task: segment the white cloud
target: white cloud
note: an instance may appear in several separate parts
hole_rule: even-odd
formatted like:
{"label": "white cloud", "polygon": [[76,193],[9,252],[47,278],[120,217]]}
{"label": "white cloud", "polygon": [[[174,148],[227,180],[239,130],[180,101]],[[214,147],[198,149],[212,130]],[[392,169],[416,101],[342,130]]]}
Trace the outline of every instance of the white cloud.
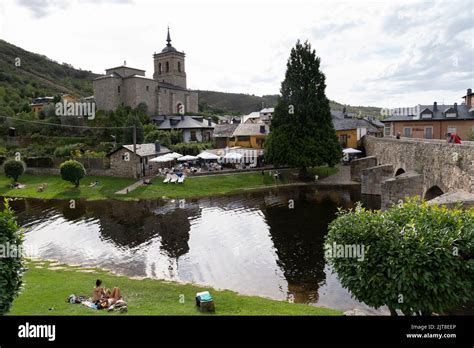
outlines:
{"label": "white cloud", "polygon": [[68,2],[53,0],[6,0],[0,26],[2,38],[25,49],[45,55],[57,61],[71,63],[76,67],[101,73],[108,67],[121,64],[126,58],[128,65],[146,69],[148,77],[152,75],[152,54],[164,47],[167,24],[171,26],[173,45],[187,54],[186,66],[189,88],[247,93],[260,95],[278,93],[283,79],[290,50],[297,40],[309,39],[322,61],[322,67],[327,78],[327,94],[329,98],[349,104],[389,106],[430,103],[436,98],[445,98],[447,102],[459,102],[466,88],[474,87],[473,5],[471,0],[443,1],[405,1],[393,3],[388,1],[290,1],[257,0],[189,2],[185,0],[172,1],[119,0],[85,1],[75,0]]}

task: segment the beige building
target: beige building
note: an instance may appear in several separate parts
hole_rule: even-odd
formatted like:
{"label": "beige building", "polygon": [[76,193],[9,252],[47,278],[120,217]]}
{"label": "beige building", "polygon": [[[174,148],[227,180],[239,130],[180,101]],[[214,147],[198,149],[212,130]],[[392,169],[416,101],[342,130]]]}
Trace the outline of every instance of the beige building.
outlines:
{"label": "beige building", "polygon": [[107,155],[110,161],[110,171],[113,176],[122,177],[140,178],[144,176],[155,175],[158,171],[159,166],[155,163],[149,162],[149,160],[154,158],[172,152],[167,148],[163,146],[158,143],[136,144],[136,154],[134,151],[133,145],[124,145],[118,148]]}
{"label": "beige building", "polygon": [[440,105],[435,102],[431,105],[418,105],[412,108],[397,108],[390,110],[390,116],[381,121],[385,124],[385,136],[396,136],[399,132],[402,137],[414,138],[437,139],[445,139],[450,135],[455,133],[463,140],[468,140],[471,135],[474,131],[474,94],[470,87],[464,97],[463,95],[464,102],[459,105],[456,103],[448,105]]}
{"label": "beige building", "polygon": [[167,45],[160,53],[154,53],[154,71],[153,78],[146,78],[144,70],[132,68],[124,65],[113,68],[106,69],[106,74],[97,78],[93,81],[94,95],[97,108],[101,110],[114,110],[120,105],[128,106],[135,108],[141,103],[146,103],[149,116],[194,113],[198,113],[198,93],[187,89],[185,66],[185,54],[176,50],[171,44],[170,32],[168,28]]}

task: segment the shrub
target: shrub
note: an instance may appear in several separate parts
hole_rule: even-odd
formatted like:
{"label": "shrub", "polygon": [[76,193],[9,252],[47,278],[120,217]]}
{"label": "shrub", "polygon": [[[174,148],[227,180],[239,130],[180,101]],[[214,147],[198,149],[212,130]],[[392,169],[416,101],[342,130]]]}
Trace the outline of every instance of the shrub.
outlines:
{"label": "shrub", "polygon": [[25,163],[22,161],[18,161],[14,159],[13,159],[6,161],[4,165],[4,171],[6,176],[13,179],[14,182],[16,182],[20,176],[24,173],[25,169]]}
{"label": "shrub", "polygon": [[466,140],[473,141],[474,141],[474,128],[472,128],[468,134],[468,139]]}
{"label": "shrub", "polygon": [[[14,216],[13,211],[9,208],[7,199],[5,202],[4,211],[0,211],[0,242],[2,254],[0,258],[0,315],[6,314],[9,310],[15,297],[18,295],[22,285],[22,277],[24,270],[24,266],[21,255],[21,249],[23,238]],[[2,255],[8,251],[11,255]],[[17,252],[16,256],[12,252]]]}
{"label": "shrub", "polygon": [[474,242],[474,209],[467,211],[430,205],[417,199],[410,199],[406,203],[394,206],[384,212],[367,210],[358,205],[356,210],[340,211],[337,218],[329,225],[329,231],[326,237],[326,248],[335,245],[364,245],[364,256],[362,262],[349,258],[329,257],[328,261],[337,273],[342,285],[349,290],[359,300],[373,307],[388,306],[392,314],[396,315],[397,308],[407,315],[441,313],[472,299],[474,295]]}
{"label": "shrub", "polygon": [[75,160],[70,160],[63,162],[60,166],[60,172],[62,180],[68,181],[72,183],[78,188],[80,181],[86,174],[85,168],[84,168],[83,164]]}
{"label": "shrub", "polygon": [[169,132],[168,131],[158,130],[154,130],[150,132],[145,136],[144,141],[146,143],[153,143],[158,140],[160,144],[165,146],[168,147],[171,145],[171,137]]}
{"label": "shrub", "polygon": [[78,151],[84,150],[85,146],[86,145],[81,143],[77,143],[75,144],[70,144],[58,147],[55,149],[54,154],[55,157],[69,157],[71,156]]}

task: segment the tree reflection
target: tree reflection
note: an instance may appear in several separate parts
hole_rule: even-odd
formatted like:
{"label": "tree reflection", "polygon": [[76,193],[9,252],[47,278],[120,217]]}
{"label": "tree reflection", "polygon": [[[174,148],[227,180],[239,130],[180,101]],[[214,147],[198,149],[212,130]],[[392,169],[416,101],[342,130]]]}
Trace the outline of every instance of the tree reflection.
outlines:
{"label": "tree reflection", "polygon": [[270,227],[270,232],[278,257],[278,263],[282,270],[288,283],[289,299],[299,303],[317,302],[319,285],[325,279],[324,267],[325,265],[323,245],[328,223],[334,218],[338,205],[331,199],[332,195],[328,195],[317,204],[314,200],[315,196],[304,190],[299,190],[299,196],[294,198],[295,209],[291,209],[287,206],[272,206],[265,208],[263,212]]}

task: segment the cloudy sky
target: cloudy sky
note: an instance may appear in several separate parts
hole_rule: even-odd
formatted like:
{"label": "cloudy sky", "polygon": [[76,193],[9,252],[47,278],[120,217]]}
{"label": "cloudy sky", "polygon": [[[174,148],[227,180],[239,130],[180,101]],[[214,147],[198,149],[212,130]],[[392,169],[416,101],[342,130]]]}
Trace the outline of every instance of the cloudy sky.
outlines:
{"label": "cloudy sky", "polygon": [[186,53],[186,65],[189,88],[246,93],[259,95],[279,93],[290,50],[298,39],[309,40],[322,60],[322,68],[327,78],[327,97],[342,103],[388,107],[407,106],[434,102],[459,103],[467,88],[474,88],[474,0],[424,1],[288,1],[271,0],[207,1],[83,0],[1,0],[0,5],[0,38],[28,50],[45,55],[61,63],[66,62],[78,68],[104,74],[105,68],[121,65],[125,59],[128,66],[145,69],[149,77],[153,75],[152,54],[165,47],[166,29],[170,25],[173,46]]}

